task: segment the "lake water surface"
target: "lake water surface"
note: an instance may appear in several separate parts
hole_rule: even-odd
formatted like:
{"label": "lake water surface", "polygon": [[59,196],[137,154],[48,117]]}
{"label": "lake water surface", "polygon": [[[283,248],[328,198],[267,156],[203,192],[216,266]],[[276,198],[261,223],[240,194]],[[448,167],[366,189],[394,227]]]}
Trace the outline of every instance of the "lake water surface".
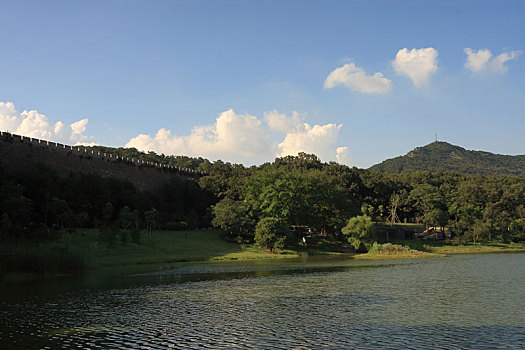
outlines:
{"label": "lake water surface", "polygon": [[443,258],[373,261],[333,258],[315,258],[253,264],[245,263],[187,266],[121,275],[122,271],[100,271],[82,276],[54,279],[46,282],[12,283],[0,285],[0,349],[58,348],[123,349],[213,349],[217,348],[266,349],[525,349],[525,254],[489,254],[484,255],[459,255]]}

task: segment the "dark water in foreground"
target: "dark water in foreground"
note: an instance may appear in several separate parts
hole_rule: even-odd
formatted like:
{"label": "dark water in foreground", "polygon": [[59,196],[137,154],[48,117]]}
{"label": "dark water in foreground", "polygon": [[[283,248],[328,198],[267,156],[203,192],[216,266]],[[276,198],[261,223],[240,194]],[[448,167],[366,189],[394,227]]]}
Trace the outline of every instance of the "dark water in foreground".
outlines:
{"label": "dark water in foreground", "polygon": [[145,273],[114,277],[110,272],[74,278],[60,278],[47,283],[5,284],[0,287],[0,349],[58,348],[163,349],[212,349],[216,348],[269,349],[525,349],[525,254],[490,254],[486,255],[461,255],[444,258],[386,261],[366,261],[322,259],[247,265],[238,264],[179,267],[154,273]]}

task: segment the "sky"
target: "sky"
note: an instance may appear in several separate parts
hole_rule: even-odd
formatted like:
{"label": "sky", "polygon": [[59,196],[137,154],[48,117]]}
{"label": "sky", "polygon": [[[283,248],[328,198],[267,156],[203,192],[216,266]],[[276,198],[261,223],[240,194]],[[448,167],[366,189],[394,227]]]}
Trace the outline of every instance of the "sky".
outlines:
{"label": "sky", "polygon": [[254,165],[299,152],[314,153],[324,160],[365,168],[437,139],[471,149],[503,154],[525,154],[525,0],[516,1],[409,1],[255,0],[217,1],[177,0],[0,1],[0,130],[70,144],[95,144],[198,157]]}

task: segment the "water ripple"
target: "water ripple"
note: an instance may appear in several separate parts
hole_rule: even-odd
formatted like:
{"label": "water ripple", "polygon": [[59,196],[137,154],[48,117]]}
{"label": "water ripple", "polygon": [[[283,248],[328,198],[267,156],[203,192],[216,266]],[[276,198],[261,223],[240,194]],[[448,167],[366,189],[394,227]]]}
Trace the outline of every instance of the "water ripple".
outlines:
{"label": "water ripple", "polygon": [[50,297],[37,296],[0,301],[0,349],[56,348],[107,349],[462,349],[520,349],[525,347],[524,292],[522,284],[524,272],[521,256],[487,255],[446,259],[433,259],[418,263],[387,264],[381,269],[350,268],[339,265],[302,267],[299,274],[297,267],[267,269],[263,275],[253,273],[257,268],[238,267],[226,268],[229,272],[244,273],[240,278],[203,279],[201,274],[224,273],[224,267],[186,268],[160,274],[195,276],[194,280],[177,281],[169,280],[159,283],[142,283],[126,288],[79,290]]}

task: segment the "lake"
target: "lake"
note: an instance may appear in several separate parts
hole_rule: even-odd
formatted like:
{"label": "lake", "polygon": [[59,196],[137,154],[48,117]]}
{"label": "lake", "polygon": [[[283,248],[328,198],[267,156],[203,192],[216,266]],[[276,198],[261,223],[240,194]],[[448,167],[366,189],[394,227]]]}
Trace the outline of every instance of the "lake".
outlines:
{"label": "lake", "polygon": [[156,272],[147,272],[151,267],[141,267],[144,271],[95,271],[82,276],[55,278],[44,282],[4,283],[0,288],[0,349],[58,348],[165,349],[214,349],[218,348],[265,349],[525,349],[525,254],[481,254],[422,259],[366,261],[336,257],[257,263],[236,263],[158,268]]}

